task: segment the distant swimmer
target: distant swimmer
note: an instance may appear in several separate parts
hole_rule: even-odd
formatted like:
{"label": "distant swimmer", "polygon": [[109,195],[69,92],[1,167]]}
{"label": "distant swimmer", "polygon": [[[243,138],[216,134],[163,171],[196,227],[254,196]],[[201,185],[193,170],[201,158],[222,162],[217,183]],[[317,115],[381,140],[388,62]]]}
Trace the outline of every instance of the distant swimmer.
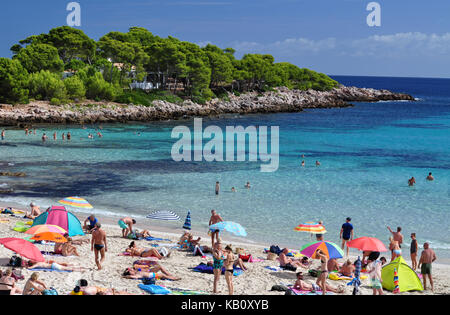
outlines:
{"label": "distant swimmer", "polygon": [[426,179],[426,180],[431,181],[435,180],[434,179],[434,177],[433,177],[431,172],[430,172]]}
{"label": "distant swimmer", "polygon": [[304,167],[305,165],[305,161],[302,161],[301,166]]}
{"label": "distant swimmer", "polygon": [[67,140],[69,140],[70,142],[71,138],[71,134],[69,131],[67,134]]}
{"label": "distant swimmer", "polygon": [[42,141],[45,142],[48,138],[46,134],[44,133],[42,137]]}
{"label": "distant swimmer", "polygon": [[232,187],[231,190],[231,192],[236,192],[236,191],[235,187]]}
{"label": "distant swimmer", "polygon": [[414,186],[414,185],[416,182],[414,177],[412,177],[412,178],[408,180],[408,185],[410,186]]}
{"label": "distant swimmer", "polygon": [[62,133],[62,139],[64,142],[65,138],[65,133]]}
{"label": "distant swimmer", "polygon": [[318,161],[316,161],[316,166],[320,166],[322,164]]}
{"label": "distant swimmer", "polygon": [[104,137],[103,136],[101,132],[97,132],[98,137],[100,138]]}
{"label": "distant swimmer", "polygon": [[218,195],[219,195],[220,189],[220,184],[217,180],[215,188],[215,194]]}
{"label": "distant swimmer", "polygon": [[1,135],[1,140],[4,140],[5,136],[5,130],[2,130]]}
{"label": "distant swimmer", "polygon": [[57,138],[57,134],[55,131],[53,134],[53,138],[56,142]]}
{"label": "distant swimmer", "polygon": [[251,187],[250,182],[247,182],[245,186],[245,188],[250,189]]}
{"label": "distant swimmer", "polygon": [[28,135],[29,131],[29,129],[27,128],[25,128],[25,135]]}

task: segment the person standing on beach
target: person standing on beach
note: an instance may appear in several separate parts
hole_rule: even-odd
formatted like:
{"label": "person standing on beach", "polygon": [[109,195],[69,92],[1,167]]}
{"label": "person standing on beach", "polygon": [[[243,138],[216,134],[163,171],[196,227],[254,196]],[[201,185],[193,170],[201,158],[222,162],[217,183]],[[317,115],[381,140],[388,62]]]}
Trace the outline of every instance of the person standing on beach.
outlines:
{"label": "person standing on beach", "polygon": [[[213,225],[219,222],[223,222],[223,220],[219,214],[217,214],[215,210],[211,210],[211,217],[209,221],[209,226]],[[215,231],[210,230],[211,234],[212,248],[214,248],[215,243],[214,239],[215,237],[218,243],[219,241],[219,230],[213,230]]]}
{"label": "person standing on beach", "polygon": [[320,259],[321,266],[320,269],[320,273],[317,280],[316,284],[322,289],[322,294],[326,296],[327,289],[326,280],[328,277],[328,257],[321,251],[323,250],[318,249],[315,254],[318,259]]}
{"label": "person standing on beach", "polygon": [[127,217],[120,219],[118,222],[119,225],[122,229],[122,236],[123,238],[127,238],[128,234],[131,234],[133,230],[133,224],[136,224],[136,220],[133,219],[129,217]]}
{"label": "person standing on beach", "polygon": [[[348,241],[353,239],[354,231],[353,225],[349,222],[351,222],[351,218],[349,217],[346,218],[346,223],[343,224],[340,233],[340,239],[342,239],[342,243],[341,247],[344,251],[345,247],[345,246]],[[347,257],[349,254],[349,248],[347,245]]]}
{"label": "person standing on beach", "polygon": [[222,246],[220,242],[218,241],[213,248],[214,248],[213,253],[213,269],[214,277],[213,288],[213,292],[214,294],[218,293],[217,290],[217,286],[220,279],[221,273],[222,275],[222,270],[225,258],[224,254],[222,250]]}
{"label": "person standing on beach", "polygon": [[392,233],[393,239],[398,242],[400,249],[403,242],[403,235],[401,233],[402,228],[401,227],[397,227],[397,231],[396,232],[392,231],[390,227],[388,225],[388,230]]}
{"label": "person standing on beach", "polygon": [[225,249],[225,250],[227,254],[225,262],[225,277],[228,287],[229,295],[233,295],[234,291],[233,283],[234,267],[235,258],[233,252],[231,245],[227,245]]}
{"label": "person standing on beach", "polygon": [[411,233],[411,240],[412,238],[410,249],[410,254],[412,265],[412,269],[415,271],[417,268],[417,259],[418,243],[416,239],[416,233]]}
{"label": "person standing on beach", "polygon": [[377,295],[377,292],[379,295],[383,295],[382,282],[382,277],[381,273],[382,269],[382,262],[377,258],[381,255],[380,254],[379,252],[372,252],[369,256],[368,261],[367,270],[369,274],[372,288],[373,288],[373,295]]}
{"label": "person standing on beach", "polygon": [[216,183],[215,190],[215,194],[218,195],[219,195],[220,191],[220,184],[218,180]]}
{"label": "person standing on beach", "polygon": [[[91,251],[94,251],[95,255],[95,262],[98,268],[98,270],[102,270],[102,265],[105,259],[105,255],[107,251],[107,246],[106,233],[101,228],[101,224],[97,222],[96,227],[92,232]],[[100,253],[101,258],[100,262],[99,260],[99,255]]]}
{"label": "person standing on beach", "polygon": [[431,285],[431,289],[434,293],[434,289],[432,275],[432,264],[437,258],[435,252],[431,249],[429,247],[429,243],[424,243],[423,248],[424,246],[424,250],[422,252],[421,257],[419,261],[418,267],[421,271],[422,277],[423,275],[424,290],[427,290],[426,285],[427,287],[426,278],[428,276]]}
{"label": "person standing on beach", "polygon": [[434,178],[431,172],[430,172],[426,179],[426,180],[431,181],[435,180],[434,179]]}
{"label": "person standing on beach", "polygon": [[390,236],[389,239],[390,243],[389,248],[391,251],[391,262],[402,254],[400,246],[398,242],[398,241],[395,240],[393,236]]}

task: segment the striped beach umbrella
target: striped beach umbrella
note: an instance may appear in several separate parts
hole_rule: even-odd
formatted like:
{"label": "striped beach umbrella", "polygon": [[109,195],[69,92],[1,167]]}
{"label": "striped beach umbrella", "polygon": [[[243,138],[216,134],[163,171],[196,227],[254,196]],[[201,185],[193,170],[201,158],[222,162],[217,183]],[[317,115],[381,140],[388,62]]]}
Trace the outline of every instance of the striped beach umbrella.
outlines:
{"label": "striped beach umbrella", "polygon": [[189,210],[185,221],[185,222],[183,226],[183,228],[187,230],[191,230],[191,213]]}
{"label": "striped beach umbrella", "polygon": [[67,233],[68,232],[64,229],[56,225],[44,224],[42,225],[37,225],[32,227],[25,232],[25,234],[31,234],[33,235],[48,232],[53,232],[58,233],[63,235]]}
{"label": "striped beach umbrella", "polygon": [[93,206],[86,200],[82,198],[78,197],[68,197],[59,201],[59,203],[70,206],[78,208],[91,209],[93,209]]}
{"label": "striped beach umbrella", "polygon": [[308,232],[312,234],[323,234],[327,232],[323,225],[320,224],[315,222],[308,222],[301,224],[293,229],[296,231],[301,232]]}
{"label": "striped beach umbrella", "polygon": [[394,289],[393,293],[395,294],[400,292],[399,287],[399,283],[398,272],[396,268],[394,268]]}
{"label": "striped beach umbrella", "polygon": [[323,241],[318,241],[320,242],[315,242],[309,243],[305,245],[301,248],[300,253],[311,258],[316,259],[316,250],[321,249],[329,259],[331,259],[335,258],[336,259],[341,258],[345,255],[344,254],[343,250],[336,244],[331,242]]}
{"label": "striped beach umbrella", "polygon": [[180,220],[180,217],[176,214],[174,212],[170,211],[162,210],[164,211],[156,211],[147,216],[147,218],[156,220],[171,221],[176,221]]}
{"label": "striped beach umbrella", "polygon": [[224,230],[234,234],[237,236],[247,236],[247,233],[243,227],[239,224],[234,222],[228,221],[225,221],[214,224],[209,227],[211,231],[215,231],[219,230],[220,231],[224,231]]}

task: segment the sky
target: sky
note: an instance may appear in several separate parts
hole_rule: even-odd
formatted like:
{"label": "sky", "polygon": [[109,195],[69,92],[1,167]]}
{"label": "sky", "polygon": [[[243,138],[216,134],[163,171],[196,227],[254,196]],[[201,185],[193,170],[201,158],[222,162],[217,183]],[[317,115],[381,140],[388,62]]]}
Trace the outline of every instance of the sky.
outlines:
{"label": "sky", "polygon": [[[223,48],[234,47],[238,58],[247,53],[271,53],[278,62],[290,62],[299,66],[334,75],[402,76],[409,77],[450,77],[450,1],[446,0],[284,0],[90,0],[78,0],[81,7],[81,29],[90,37],[97,40],[103,35],[111,31],[125,32],[132,26],[145,27],[154,34],[163,37],[171,36],[202,45],[211,43]],[[0,57],[11,57],[10,47],[22,39],[34,34],[47,33],[51,28],[66,25],[68,0],[16,0],[2,2],[0,6]],[[367,16],[372,12],[367,10],[367,5],[372,2],[379,2],[381,13],[381,25],[372,27],[367,24]]]}

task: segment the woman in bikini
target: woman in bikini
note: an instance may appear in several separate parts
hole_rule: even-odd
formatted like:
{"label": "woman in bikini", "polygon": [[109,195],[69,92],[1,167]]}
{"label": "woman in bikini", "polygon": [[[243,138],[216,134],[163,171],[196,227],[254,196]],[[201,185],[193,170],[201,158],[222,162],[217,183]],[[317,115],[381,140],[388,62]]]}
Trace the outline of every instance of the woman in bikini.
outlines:
{"label": "woman in bikini", "polygon": [[225,277],[228,287],[229,295],[233,295],[234,290],[233,283],[234,265],[235,261],[235,257],[232,251],[232,249],[231,245],[227,245],[225,249],[227,256],[226,255],[225,266]]}
{"label": "woman in bikini", "polygon": [[320,259],[321,267],[320,266],[320,271],[321,271],[316,283],[322,290],[322,294],[325,295],[327,290],[326,284],[326,280],[328,276],[328,259],[326,255],[319,249],[316,252],[316,257]]}
{"label": "woman in bikini", "polygon": [[12,273],[12,269],[8,269],[0,279],[0,295],[13,295],[20,294],[21,290],[15,286],[16,282],[16,281],[12,276],[11,278]]}
{"label": "woman in bikini", "polygon": [[213,258],[213,270],[214,276],[213,293],[218,293],[217,290],[217,285],[220,279],[221,273],[222,275],[222,270],[224,262],[225,257],[222,250],[222,246],[220,242],[216,242],[214,245]]}
{"label": "woman in bikini", "polygon": [[390,236],[389,239],[390,243],[389,248],[391,251],[392,256],[391,258],[391,262],[398,257],[401,256],[401,249],[397,240],[396,242],[392,236]]}

